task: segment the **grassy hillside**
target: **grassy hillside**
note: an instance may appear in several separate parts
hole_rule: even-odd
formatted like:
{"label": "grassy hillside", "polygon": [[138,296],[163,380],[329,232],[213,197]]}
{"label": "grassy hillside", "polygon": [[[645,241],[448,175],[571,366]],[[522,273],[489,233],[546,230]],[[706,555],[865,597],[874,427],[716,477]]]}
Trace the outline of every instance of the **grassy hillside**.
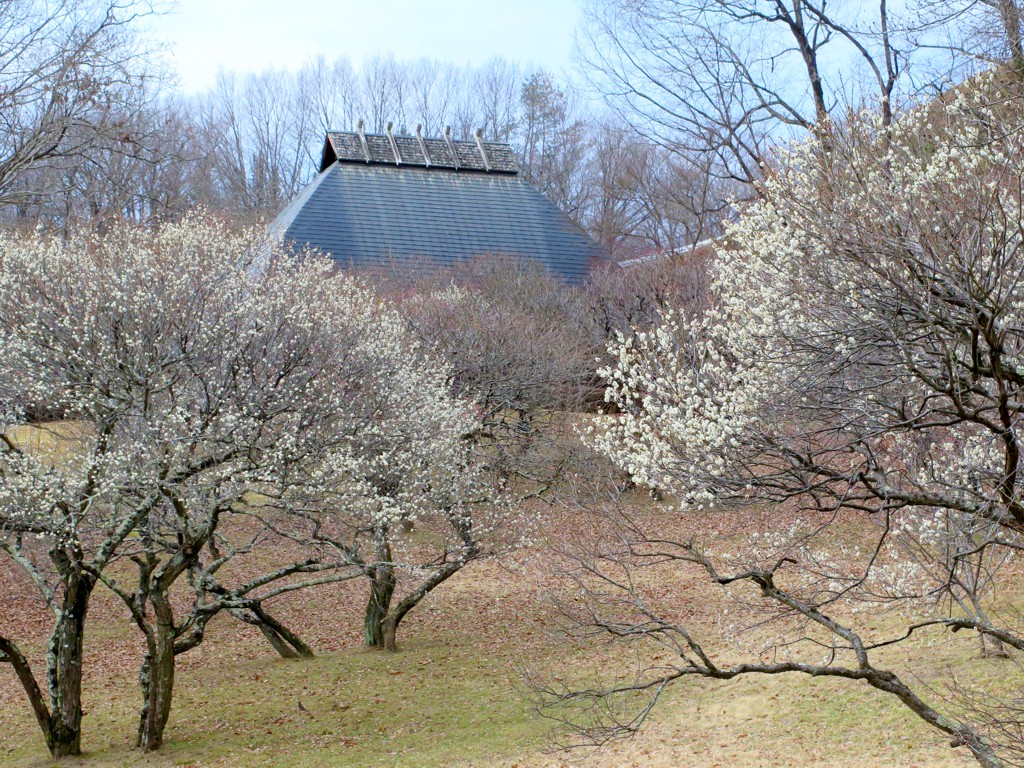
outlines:
{"label": "grassy hillside", "polygon": [[[548,599],[570,589],[550,569],[545,550],[534,550],[496,564],[467,569],[411,616],[396,655],[363,650],[359,618],[365,598],[359,582],[326,588],[277,602],[275,610],[321,653],[315,660],[287,661],[276,658],[257,631],[234,620],[219,618],[206,644],[181,659],[178,692],[164,752],[148,757],[130,749],[139,696],[135,682],[141,644],[125,613],[108,592],[98,594],[88,639],[84,757],[66,765],[106,768],[114,766],[385,766],[427,768],[445,766],[559,767],[666,766],[953,766],[973,763],[891,700],[863,685],[798,677],[754,678],[718,684],[689,680],[673,688],[640,737],[597,750],[547,752],[552,724],[536,715],[521,679],[526,668],[549,678],[568,680],[631,670],[634,660],[614,646],[569,644]],[[936,633],[894,650],[887,661],[939,695],[949,668],[962,677],[1005,678],[1014,662],[978,659],[972,638]],[[0,666],[0,765],[32,768],[51,764],[11,670]],[[19,596],[0,605],[0,626],[31,633],[37,663],[44,645],[46,617],[19,574],[0,560],[0,576]],[[651,574],[648,588],[666,605],[690,617],[708,591],[702,582]],[[712,618],[697,619],[697,627],[710,638],[721,637],[722,627]],[[673,518],[665,518],[665,526],[684,526]]]}

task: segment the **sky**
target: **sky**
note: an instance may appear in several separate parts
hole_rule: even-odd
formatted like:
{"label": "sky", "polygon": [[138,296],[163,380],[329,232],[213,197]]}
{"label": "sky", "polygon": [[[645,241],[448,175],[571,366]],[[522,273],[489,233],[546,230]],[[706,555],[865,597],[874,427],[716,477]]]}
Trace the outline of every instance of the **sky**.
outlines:
{"label": "sky", "polygon": [[270,68],[296,69],[319,54],[330,60],[345,56],[355,65],[377,54],[392,54],[400,60],[431,58],[476,66],[495,56],[561,73],[569,68],[574,30],[581,15],[580,0],[175,0],[176,10],[148,21],[153,36],[168,46],[168,59],[179,75],[181,89],[187,93],[201,92],[213,85],[217,70],[260,71]]}

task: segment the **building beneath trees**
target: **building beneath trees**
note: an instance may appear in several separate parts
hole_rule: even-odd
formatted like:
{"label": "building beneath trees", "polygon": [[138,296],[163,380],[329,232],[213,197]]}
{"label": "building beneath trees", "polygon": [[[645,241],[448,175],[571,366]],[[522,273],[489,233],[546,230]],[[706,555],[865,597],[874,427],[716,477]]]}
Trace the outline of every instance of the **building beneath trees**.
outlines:
{"label": "building beneath trees", "polygon": [[372,270],[385,268],[412,275],[441,270],[478,257],[495,256],[534,259],[565,282],[579,283],[608,262],[601,248],[539,191],[521,178],[514,153],[507,144],[483,141],[479,134],[474,141],[453,140],[448,132],[441,138],[426,138],[421,135],[369,134],[360,131],[327,133],[318,176],[271,223],[270,234],[296,248],[310,246],[330,254],[341,266]]}

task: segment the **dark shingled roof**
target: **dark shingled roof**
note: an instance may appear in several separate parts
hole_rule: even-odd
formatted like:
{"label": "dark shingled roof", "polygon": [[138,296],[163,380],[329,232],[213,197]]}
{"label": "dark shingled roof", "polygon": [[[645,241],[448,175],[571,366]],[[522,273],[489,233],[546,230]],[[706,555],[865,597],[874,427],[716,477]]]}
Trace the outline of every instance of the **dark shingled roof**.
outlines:
{"label": "dark shingled roof", "polygon": [[608,263],[600,248],[539,191],[519,177],[513,151],[505,144],[350,133],[331,132],[325,145],[322,172],[279,214],[270,227],[270,234],[296,248],[313,247],[330,254],[342,267],[377,268],[385,264],[415,273],[444,268],[476,257],[496,255],[533,259],[567,282],[582,283],[596,265]]}
{"label": "dark shingled roof", "polygon": [[345,163],[397,165],[497,173],[519,173],[514,152],[508,144],[496,142],[455,140],[448,138],[425,138],[421,136],[402,136],[391,134],[362,134],[358,132],[346,132],[330,131],[327,136],[321,160],[321,172],[335,162]]}

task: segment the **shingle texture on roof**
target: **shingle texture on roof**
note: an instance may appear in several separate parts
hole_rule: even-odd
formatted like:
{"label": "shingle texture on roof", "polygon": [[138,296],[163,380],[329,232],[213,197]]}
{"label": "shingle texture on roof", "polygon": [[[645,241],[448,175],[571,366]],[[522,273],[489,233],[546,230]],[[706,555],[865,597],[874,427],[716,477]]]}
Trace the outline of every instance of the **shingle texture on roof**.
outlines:
{"label": "shingle texture on roof", "polygon": [[593,267],[605,258],[599,248],[540,192],[513,173],[457,172],[434,166],[364,163],[332,162],[273,222],[270,233],[297,248],[312,246],[330,254],[340,265],[372,269],[387,259],[418,269],[442,268],[465,260],[488,255],[504,255],[534,259],[568,282],[583,282]]}
{"label": "shingle texture on roof", "polygon": [[351,132],[330,131],[328,136],[321,168],[321,172],[334,162],[364,164],[404,165],[466,171],[477,171],[497,173],[519,173],[514,151],[508,144],[498,142],[472,141],[379,134],[362,134]]}

